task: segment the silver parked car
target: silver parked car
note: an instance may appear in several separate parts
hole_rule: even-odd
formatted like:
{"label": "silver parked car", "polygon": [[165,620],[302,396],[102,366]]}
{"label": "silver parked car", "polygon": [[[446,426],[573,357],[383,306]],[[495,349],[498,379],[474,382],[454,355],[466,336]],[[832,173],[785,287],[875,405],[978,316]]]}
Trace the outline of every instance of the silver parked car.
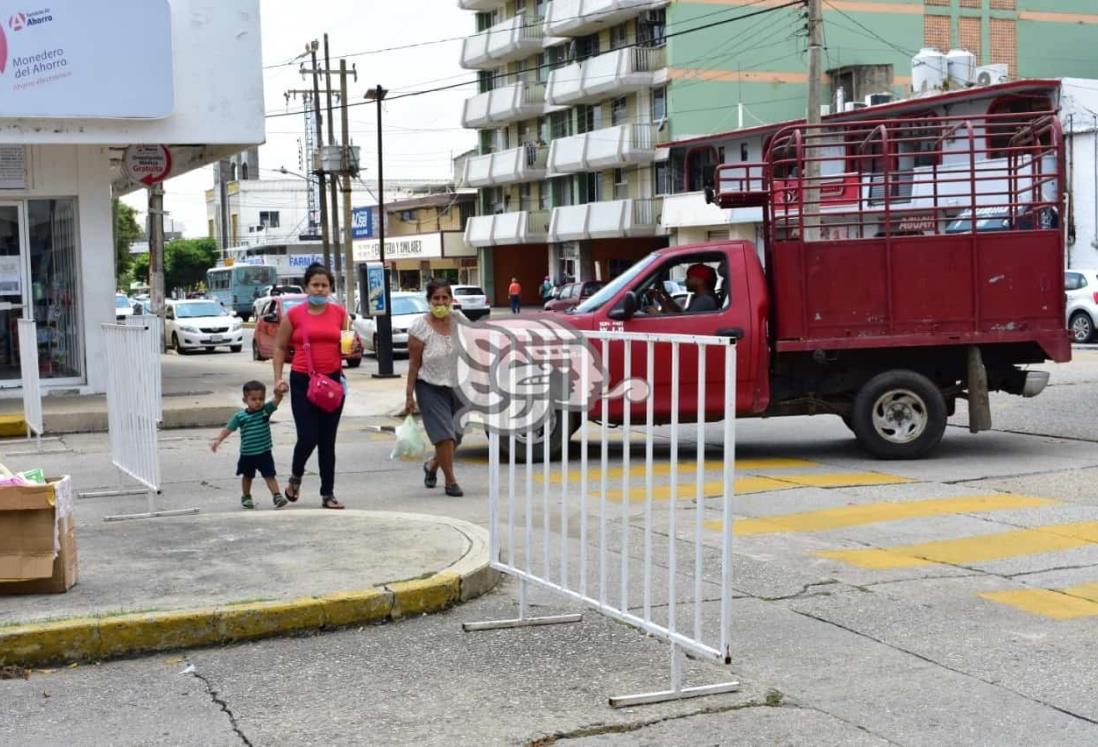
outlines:
{"label": "silver parked car", "polygon": [[1065,271],[1065,280],[1067,323],[1074,343],[1089,343],[1094,338],[1096,324],[1098,324],[1098,270],[1092,269],[1072,269]]}
{"label": "silver parked car", "polygon": [[[392,292],[390,298],[392,306],[391,311],[393,353],[407,354],[408,345],[408,329],[415,321],[430,310],[422,292]],[[376,354],[378,345],[377,327],[374,317],[361,316],[354,319],[353,326],[361,339],[366,351]]]}
{"label": "silver parked car", "polygon": [[453,285],[452,289],[455,301],[462,312],[470,321],[475,321],[490,314],[490,305],[483,289],[477,286],[467,285]]}

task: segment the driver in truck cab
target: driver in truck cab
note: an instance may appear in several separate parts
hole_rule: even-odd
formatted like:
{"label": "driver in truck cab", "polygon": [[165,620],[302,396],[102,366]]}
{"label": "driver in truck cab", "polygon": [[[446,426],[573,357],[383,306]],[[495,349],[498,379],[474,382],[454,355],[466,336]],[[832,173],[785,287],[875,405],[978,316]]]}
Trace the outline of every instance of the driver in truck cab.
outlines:
{"label": "driver in truck cab", "polygon": [[658,304],[644,309],[645,313],[660,313],[664,314],[709,312],[720,310],[720,303],[716,296],[717,274],[713,268],[704,264],[698,263],[692,265],[687,269],[685,283],[687,289],[692,295],[684,310],[667,292],[661,283],[654,284],[652,291],[653,300]]}

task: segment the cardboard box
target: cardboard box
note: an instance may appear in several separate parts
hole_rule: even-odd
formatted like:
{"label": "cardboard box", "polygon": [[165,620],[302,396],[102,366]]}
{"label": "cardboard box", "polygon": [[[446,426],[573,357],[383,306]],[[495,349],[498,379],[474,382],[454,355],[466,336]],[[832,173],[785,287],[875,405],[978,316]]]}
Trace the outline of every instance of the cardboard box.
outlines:
{"label": "cardboard box", "polygon": [[77,583],[77,558],[71,480],[67,477],[50,478],[48,484],[40,486],[0,487],[0,594],[63,593]]}

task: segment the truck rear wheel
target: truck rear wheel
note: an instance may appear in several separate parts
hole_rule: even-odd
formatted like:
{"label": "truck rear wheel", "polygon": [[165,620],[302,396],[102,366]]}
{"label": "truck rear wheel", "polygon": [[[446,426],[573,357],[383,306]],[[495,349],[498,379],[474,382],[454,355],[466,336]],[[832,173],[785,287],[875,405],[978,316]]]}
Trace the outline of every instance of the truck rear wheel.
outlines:
{"label": "truck rear wheel", "polygon": [[945,401],[941,392],[926,376],[909,370],[892,370],[875,376],[861,388],[855,399],[852,414],[852,427],[860,445],[875,457],[883,459],[916,459],[925,455],[938,444],[944,433],[947,418]]}

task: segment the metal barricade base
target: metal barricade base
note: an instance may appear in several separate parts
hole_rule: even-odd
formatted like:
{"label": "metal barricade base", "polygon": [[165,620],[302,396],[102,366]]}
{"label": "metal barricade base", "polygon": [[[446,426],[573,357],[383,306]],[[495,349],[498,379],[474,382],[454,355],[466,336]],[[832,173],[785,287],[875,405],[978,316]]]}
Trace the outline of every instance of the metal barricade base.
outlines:
{"label": "metal barricade base", "polygon": [[577,623],[582,621],[582,613],[547,616],[527,618],[523,617],[519,618],[502,620],[462,623],[462,629],[466,632],[549,625]]}
{"label": "metal barricade base", "polygon": [[196,507],[194,508],[158,511],[137,514],[119,515],[113,515],[104,517],[104,522],[115,522],[144,519],[192,515],[200,513],[200,509]]}
{"label": "metal barricade base", "polygon": [[736,692],[740,689],[740,683],[736,681],[718,684],[643,694],[613,697],[609,698],[609,705],[614,708],[620,708],[641,705],[652,704],[699,697]]}

